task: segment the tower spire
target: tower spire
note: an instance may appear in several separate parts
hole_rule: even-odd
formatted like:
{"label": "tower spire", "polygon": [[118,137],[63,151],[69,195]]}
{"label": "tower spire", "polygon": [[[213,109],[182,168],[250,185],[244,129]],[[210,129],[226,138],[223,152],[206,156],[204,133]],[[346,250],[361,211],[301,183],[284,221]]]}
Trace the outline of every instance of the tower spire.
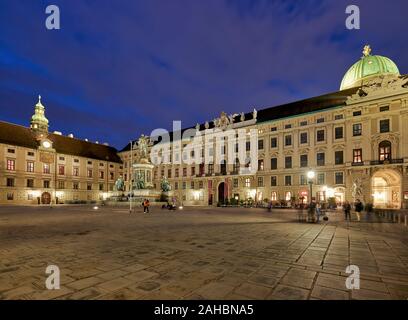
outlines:
{"label": "tower spire", "polygon": [[34,130],[44,132],[48,132],[48,120],[45,116],[45,107],[42,105],[41,100],[41,95],[38,95],[38,101],[35,107],[34,115],[31,118],[30,124],[30,128]]}

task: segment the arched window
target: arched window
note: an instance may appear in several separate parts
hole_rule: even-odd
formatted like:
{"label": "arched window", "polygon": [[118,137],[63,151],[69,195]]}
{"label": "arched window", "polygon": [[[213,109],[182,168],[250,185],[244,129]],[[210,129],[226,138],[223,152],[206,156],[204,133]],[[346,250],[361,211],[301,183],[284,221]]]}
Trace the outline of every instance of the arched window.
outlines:
{"label": "arched window", "polygon": [[379,145],[379,161],[387,161],[391,160],[391,143],[388,141],[382,141]]}

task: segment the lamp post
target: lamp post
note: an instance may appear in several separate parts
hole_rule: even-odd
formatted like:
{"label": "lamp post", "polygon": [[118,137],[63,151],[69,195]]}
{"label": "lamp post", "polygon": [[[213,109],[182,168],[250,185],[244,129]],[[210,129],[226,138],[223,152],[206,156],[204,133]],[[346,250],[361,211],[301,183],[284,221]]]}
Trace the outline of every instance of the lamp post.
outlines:
{"label": "lamp post", "polygon": [[311,170],[307,172],[308,181],[310,188],[310,200],[309,202],[311,206],[312,204],[312,190],[313,180],[315,176],[315,172],[312,170]]}

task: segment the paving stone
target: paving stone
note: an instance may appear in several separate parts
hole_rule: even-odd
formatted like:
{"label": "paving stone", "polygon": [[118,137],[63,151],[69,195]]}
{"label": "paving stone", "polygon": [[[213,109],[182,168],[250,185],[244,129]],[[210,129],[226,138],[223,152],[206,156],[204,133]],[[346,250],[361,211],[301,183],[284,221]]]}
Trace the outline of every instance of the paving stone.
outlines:
{"label": "paving stone", "polygon": [[348,292],[334,289],[333,288],[323,287],[316,285],[313,289],[311,295],[312,298],[315,298],[323,300],[348,300],[349,298],[349,294]]}
{"label": "paving stone", "polygon": [[266,287],[249,283],[244,283],[236,289],[235,289],[234,293],[241,295],[246,296],[253,299],[265,299],[271,291],[271,288]]}
{"label": "paving stone", "polygon": [[267,299],[286,300],[305,300],[308,298],[309,292],[308,290],[284,285],[278,285],[275,289],[270,296],[267,297]]}

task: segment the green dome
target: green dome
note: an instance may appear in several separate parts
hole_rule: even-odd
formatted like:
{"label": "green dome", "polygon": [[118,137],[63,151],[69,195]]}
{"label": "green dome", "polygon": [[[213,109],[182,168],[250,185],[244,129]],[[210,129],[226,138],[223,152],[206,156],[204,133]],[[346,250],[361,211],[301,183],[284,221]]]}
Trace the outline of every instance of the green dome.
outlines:
{"label": "green dome", "polygon": [[390,59],[386,57],[377,55],[370,55],[371,50],[369,46],[365,46],[363,52],[364,56],[349,69],[344,76],[341,85],[340,90],[342,90],[362,85],[362,81],[377,76],[384,74],[389,74],[400,75],[398,68],[394,62]]}

